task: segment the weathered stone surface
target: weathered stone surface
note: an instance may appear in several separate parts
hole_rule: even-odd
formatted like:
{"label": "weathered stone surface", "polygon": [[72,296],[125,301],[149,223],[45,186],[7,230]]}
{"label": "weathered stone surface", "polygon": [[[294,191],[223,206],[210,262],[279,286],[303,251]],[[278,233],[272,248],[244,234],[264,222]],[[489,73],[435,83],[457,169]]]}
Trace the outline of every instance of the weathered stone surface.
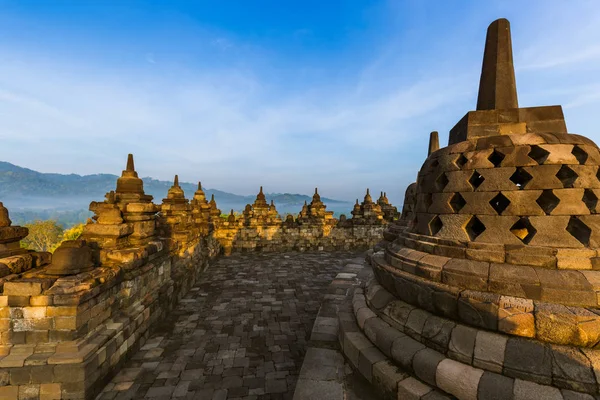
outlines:
{"label": "weathered stone surface", "polygon": [[510,337],[506,344],[503,373],[509,376],[528,380],[544,384],[550,384],[552,372],[552,356],[549,348],[542,343],[526,339],[516,338]]}
{"label": "weathered stone surface", "polygon": [[452,331],[448,354],[451,357],[463,363],[471,364],[473,357],[478,330],[462,325],[457,325]]}
{"label": "weathered stone surface", "polygon": [[445,357],[439,352],[427,348],[417,352],[414,356],[412,366],[413,364],[413,370],[416,376],[423,381],[431,385],[436,385],[436,372],[438,365]]}
{"label": "weathered stone surface", "polygon": [[505,351],[507,340],[506,336],[484,331],[478,331],[476,338],[473,365],[480,368],[490,371],[500,373],[502,372],[504,360]]}
{"label": "weathered stone surface", "polygon": [[550,386],[542,385],[532,382],[519,379],[515,379],[514,388],[514,400],[531,400],[538,399],[559,400],[564,399],[558,389]]}
{"label": "weathered stone surface", "polygon": [[514,379],[506,377],[502,375],[486,371],[481,377],[477,391],[477,395],[479,399],[494,400],[499,400],[512,399],[513,395]]}
{"label": "weathered stone surface", "polygon": [[479,382],[483,373],[483,371],[461,363],[450,359],[445,359],[438,364],[436,378],[436,385],[443,390],[461,399],[470,400],[477,400]]}

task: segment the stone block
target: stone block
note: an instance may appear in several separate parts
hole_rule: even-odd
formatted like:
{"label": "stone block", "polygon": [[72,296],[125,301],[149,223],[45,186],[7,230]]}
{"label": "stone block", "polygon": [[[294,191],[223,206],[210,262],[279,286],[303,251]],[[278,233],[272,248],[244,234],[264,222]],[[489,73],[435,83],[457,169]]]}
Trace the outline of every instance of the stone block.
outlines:
{"label": "stone block", "polygon": [[[514,190],[510,191],[503,191],[502,194],[508,199],[509,203],[505,210],[502,213],[503,216],[540,215],[545,215],[545,213],[536,201],[542,193],[542,190]],[[517,264],[526,264],[523,260],[515,262]]]}
{"label": "stone block", "polygon": [[506,336],[501,335],[485,331],[479,331],[477,334],[474,355],[473,366],[494,372],[501,373],[502,371],[507,338]]}
{"label": "stone block", "polygon": [[406,334],[413,334],[417,336],[420,336],[423,330],[423,328],[427,319],[431,315],[429,312],[416,308],[411,311],[406,323],[405,330]]}
{"label": "stone block", "polygon": [[455,323],[449,320],[432,315],[427,319],[423,328],[422,337],[430,348],[445,353],[447,350],[453,328],[457,325]]}
{"label": "stone block", "polygon": [[369,319],[377,317],[376,316],[376,314],[367,307],[362,307],[364,308],[359,309],[356,315],[357,322],[360,328],[364,329],[365,322]]}
{"label": "stone block", "polygon": [[395,298],[392,294],[382,287],[372,298],[370,301],[371,301],[371,306],[377,310],[379,310],[385,307],[389,302],[394,300]]}
{"label": "stone block", "polygon": [[564,389],[562,389],[561,392],[564,399],[565,400],[594,400],[594,398],[592,395],[585,393],[576,392]]}
{"label": "stone block", "polygon": [[533,297],[535,299],[539,299],[541,295],[541,289],[539,279],[534,268],[529,266],[522,265],[500,264],[492,263],[490,267],[489,286],[489,290],[500,294],[519,297]]}
{"label": "stone block", "polygon": [[536,305],[536,323],[537,337],[541,340],[553,343],[560,344],[581,346],[585,347],[595,345],[600,339],[600,320],[598,315],[585,309],[574,307],[568,307],[557,304],[543,303],[541,302]]}
{"label": "stone block", "polygon": [[411,305],[401,301],[393,301],[384,309],[383,313],[389,317],[390,319],[394,321],[399,325],[403,327],[406,323],[410,314],[415,307]]}
{"label": "stone block", "polygon": [[[556,268],[556,256],[557,250],[552,247],[539,247],[520,245],[506,245],[506,262],[509,264],[518,265],[520,269],[522,265],[535,266],[547,268]],[[526,273],[525,277],[533,279],[531,269]]]}
{"label": "stone block", "polygon": [[4,295],[13,296],[35,296],[40,295],[43,290],[41,281],[11,281],[4,283]]}
{"label": "stone block", "polygon": [[478,389],[479,383],[484,371],[472,367],[450,359],[443,359],[437,367],[436,378],[435,382],[438,387],[446,392],[451,394],[462,400],[477,400]]}
{"label": "stone block", "polygon": [[539,399],[550,400],[564,400],[559,390],[553,387],[519,379],[515,379],[514,388],[514,400],[535,400]]}
{"label": "stone block", "polygon": [[551,378],[552,372],[552,359],[550,349],[542,343],[533,340],[511,337],[507,340],[504,362],[504,366],[503,373],[508,376],[536,382],[543,384],[550,384],[552,380]]}
{"label": "stone block", "polygon": [[0,399],[18,399],[19,390],[19,386],[3,386],[5,387],[0,387]]}
{"label": "stone block", "polygon": [[458,300],[461,290],[458,288],[446,287],[444,288],[438,288],[434,291],[433,295],[435,312],[443,316],[454,320],[458,320]]}
{"label": "stone block", "polygon": [[470,325],[476,326],[491,330],[497,330],[498,314],[498,305],[500,296],[493,293],[488,293],[466,290],[461,293],[458,304],[458,311],[460,320]]}
{"label": "stone block", "polygon": [[294,399],[298,400],[315,398],[315,399],[320,397],[335,400],[344,400],[344,389],[342,383],[331,381],[318,381],[301,378],[298,380],[294,394]]}
{"label": "stone block", "polygon": [[375,346],[361,349],[359,353],[358,365],[358,369],[363,376],[372,384],[373,365],[386,359],[385,355],[379,351]]}
{"label": "stone block", "polygon": [[414,355],[412,364],[415,375],[424,382],[434,386],[436,385],[436,372],[438,365],[445,357],[440,353],[434,350],[427,348],[419,351]]}
{"label": "stone block", "polygon": [[61,400],[61,385],[58,383],[46,383],[40,385],[40,400]]}
{"label": "stone block", "polygon": [[391,357],[391,351],[392,345],[395,340],[400,337],[405,336],[405,334],[401,332],[397,329],[393,327],[388,325],[388,326],[378,331],[376,335],[376,340],[375,344],[386,356]]}
{"label": "stone block", "polygon": [[20,386],[19,387],[19,400],[38,400],[40,395],[39,390],[39,385],[22,385]]}
{"label": "stone block", "polygon": [[408,336],[404,336],[398,338],[393,342],[391,352],[392,359],[398,363],[402,368],[408,371],[412,371],[413,359],[416,353],[426,348],[423,344],[415,340]]}
{"label": "stone block", "polygon": [[397,397],[398,383],[408,377],[408,375],[400,370],[400,369],[388,360],[384,360],[374,364],[372,370],[372,384],[382,392],[385,398],[393,398]]}
{"label": "stone block", "polygon": [[448,356],[463,363],[472,364],[476,338],[478,330],[464,325],[457,325],[452,331],[448,351]]}
{"label": "stone block", "polygon": [[565,249],[561,248],[557,250],[556,258],[557,260],[557,268],[561,269],[584,270],[592,270],[592,260],[596,255],[596,250],[588,249]]}
{"label": "stone block", "polygon": [[363,349],[374,346],[362,333],[358,332],[350,332],[345,334],[343,347],[346,357],[351,361],[355,368],[358,368],[359,352]]}
{"label": "stone block", "polygon": [[10,384],[15,386],[24,385],[31,383],[31,367],[23,366],[16,368],[10,368]]}
{"label": "stone block", "polygon": [[513,398],[514,380],[513,378],[506,377],[502,375],[486,371],[481,377],[479,384],[477,393],[478,399],[495,400],[504,400]]}
{"label": "stone block", "polygon": [[413,377],[410,377],[403,380],[398,383],[397,400],[420,400],[426,395],[431,392],[432,392],[432,388],[424,384]]}
{"label": "stone block", "polygon": [[489,273],[490,264],[486,262],[467,260],[451,259],[444,267],[442,273],[442,282],[451,285],[463,288],[467,288],[475,290],[487,290],[487,284]]}
{"label": "stone block", "polygon": [[371,342],[376,343],[377,341],[377,337],[378,333],[390,325],[379,318],[371,318],[365,322],[364,332]]}
{"label": "stone block", "polygon": [[530,337],[535,337],[536,333],[534,314],[534,304],[533,300],[526,299],[508,296],[501,296],[498,311],[498,331],[517,336]]}
{"label": "stone block", "polygon": [[596,380],[592,370],[590,360],[576,348],[551,345],[552,358],[553,385],[577,391],[592,393],[596,392],[598,388]]}

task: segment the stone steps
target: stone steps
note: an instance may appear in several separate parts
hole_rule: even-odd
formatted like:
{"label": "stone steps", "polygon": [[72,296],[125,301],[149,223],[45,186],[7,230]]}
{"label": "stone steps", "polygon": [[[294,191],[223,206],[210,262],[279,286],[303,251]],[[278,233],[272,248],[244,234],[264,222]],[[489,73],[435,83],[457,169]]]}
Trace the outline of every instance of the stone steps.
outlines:
{"label": "stone steps", "polygon": [[340,305],[348,300],[347,294],[360,282],[358,278],[364,270],[362,259],[357,259],[355,263],[348,264],[331,282],[312,329],[309,346],[305,356],[296,386],[293,400],[373,400],[381,398],[374,391],[363,377],[355,373],[345,360],[340,350],[338,312]]}

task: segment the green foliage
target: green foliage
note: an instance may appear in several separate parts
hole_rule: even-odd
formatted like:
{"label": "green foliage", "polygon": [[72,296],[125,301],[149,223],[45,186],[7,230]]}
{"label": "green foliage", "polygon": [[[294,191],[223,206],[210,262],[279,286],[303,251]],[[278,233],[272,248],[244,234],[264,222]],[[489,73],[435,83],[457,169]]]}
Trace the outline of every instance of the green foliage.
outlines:
{"label": "green foliage", "polygon": [[63,228],[54,220],[37,220],[32,223],[23,225],[29,229],[29,234],[22,242],[27,249],[38,251],[53,251],[57,246],[60,243],[63,232]]}
{"label": "green foliage", "polygon": [[54,220],[38,220],[31,223],[23,225],[29,229],[29,234],[21,243],[21,247],[37,251],[47,251],[52,252],[59,247],[62,242],[68,240],[75,240],[79,238],[83,232],[85,224],[78,224],[70,228],[65,230]]}
{"label": "green foliage", "polygon": [[74,226],[64,231],[62,235],[62,238],[61,243],[62,241],[71,240],[75,240],[79,238],[82,234],[85,226],[86,225],[82,223]]}

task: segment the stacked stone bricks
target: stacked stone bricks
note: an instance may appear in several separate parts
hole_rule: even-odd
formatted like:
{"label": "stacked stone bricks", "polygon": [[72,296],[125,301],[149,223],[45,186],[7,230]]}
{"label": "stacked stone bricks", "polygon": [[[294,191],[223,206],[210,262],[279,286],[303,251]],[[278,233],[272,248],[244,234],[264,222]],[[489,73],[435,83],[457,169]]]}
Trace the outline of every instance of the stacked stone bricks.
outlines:
{"label": "stacked stone bricks", "polygon": [[414,378],[415,398],[454,396],[460,399],[590,399],[598,397],[600,380],[600,219],[596,209],[600,192],[600,153],[598,147],[586,137],[567,133],[561,106],[518,108],[509,23],[502,19],[492,23],[488,29],[477,108],[469,113],[450,131],[449,146],[431,152],[418,174],[417,183],[408,188],[401,220],[385,233],[390,242],[384,251],[374,253],[370,259],[376,279],[355,296],[355,309],[359,323],[382,359],[388,359]]}

